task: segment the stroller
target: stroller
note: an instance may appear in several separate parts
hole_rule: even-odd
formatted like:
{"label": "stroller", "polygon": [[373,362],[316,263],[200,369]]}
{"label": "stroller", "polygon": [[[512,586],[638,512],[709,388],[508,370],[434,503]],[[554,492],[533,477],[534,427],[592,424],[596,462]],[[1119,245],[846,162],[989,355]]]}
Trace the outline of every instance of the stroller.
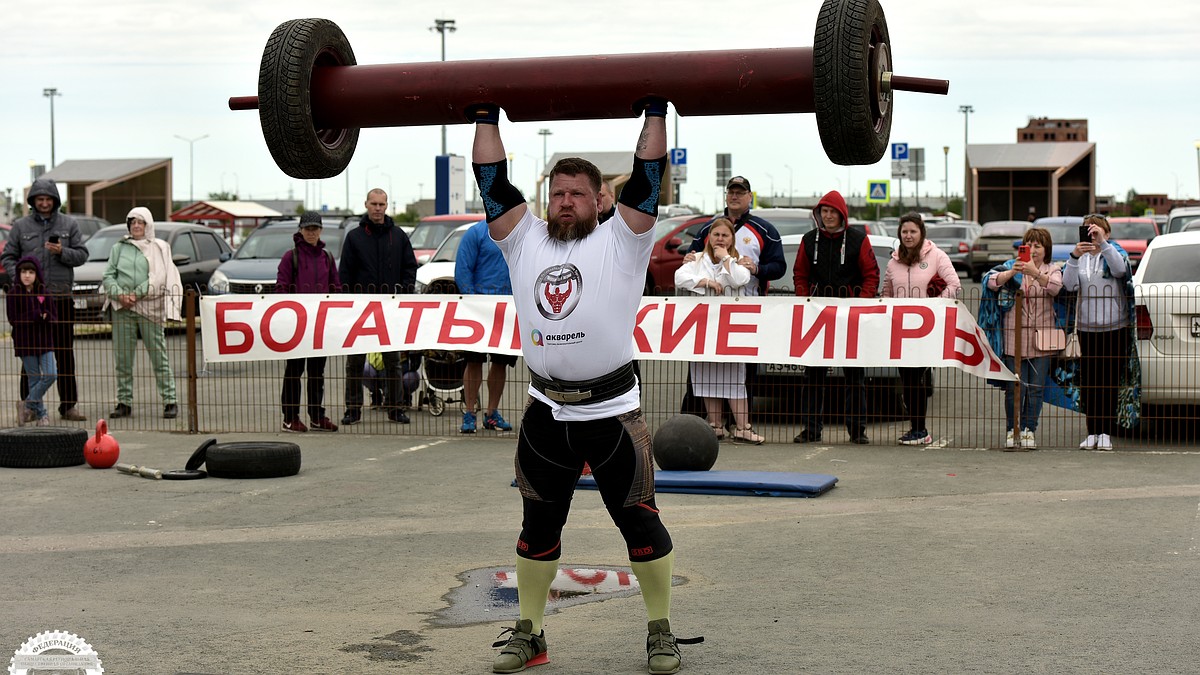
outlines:
{"label": "stroller", "polygon": [[429,413],[434,416],[441,416],[445,411],[447,403],[465,402],[465,390],[463,380],[466,364],[465,359],[457,352],[440,350],[426,350],[422,361],[423,389],[420,395],[420,404],[426,406]]}

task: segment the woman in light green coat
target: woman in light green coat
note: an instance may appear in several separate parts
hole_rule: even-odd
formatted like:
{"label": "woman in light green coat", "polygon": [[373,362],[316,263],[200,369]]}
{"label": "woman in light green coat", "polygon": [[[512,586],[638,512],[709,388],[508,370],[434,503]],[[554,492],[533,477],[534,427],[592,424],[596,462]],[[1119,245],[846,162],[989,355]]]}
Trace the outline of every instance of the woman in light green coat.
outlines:
{"label": "woman in light green coat", "polygon": [[117,378],[117,405],[108,417],[119,418],[132,416],[133,386],[133,367],[139,331],[154,370],[158,391],[163,403],[163,418],[175,418],[178,413],[175,383],[165,346],[164,324],[167,319],[180,320],[182,285],[178,270],[173,262],[169,243],[155,237],[153,216],[146,207],[134,207],[127,216],[127,224],[130,234],[113,245],[103,279],[103,288],[107,297],[105,307],[112,307],[113,344]]}

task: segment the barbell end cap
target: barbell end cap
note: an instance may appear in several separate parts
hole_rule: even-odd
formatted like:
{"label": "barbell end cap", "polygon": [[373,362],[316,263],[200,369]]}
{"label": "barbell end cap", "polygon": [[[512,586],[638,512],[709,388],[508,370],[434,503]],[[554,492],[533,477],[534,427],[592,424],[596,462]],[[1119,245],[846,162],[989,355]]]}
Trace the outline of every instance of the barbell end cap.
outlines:
{"label": "barbell end cap", "polygon": [[259,100],[257,96],[236,96],[229,98],[228,103],[229,109],[234,111],[243,110],[256,110],[259,106]]}
{"label": "barbell end cap", "polygon": [[886,94],[892,92],[892,73],[885,71],[880,74],[880,91]]}

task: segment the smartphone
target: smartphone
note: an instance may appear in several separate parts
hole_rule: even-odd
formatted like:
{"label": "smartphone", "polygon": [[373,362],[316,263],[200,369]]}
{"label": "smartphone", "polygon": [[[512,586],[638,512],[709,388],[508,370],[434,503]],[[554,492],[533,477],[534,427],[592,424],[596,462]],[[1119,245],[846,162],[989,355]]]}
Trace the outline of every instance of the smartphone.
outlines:
{"label": "smartphone", "polygon": [[1079,225],[1079,242],[1090,243],[1092,240],[1090,233],[1090,225]]}
{"label": "smartphone", "polygon": [[1031,262],[1030,250],[1028,245],[1021,244],[1018,248],[1018,260],[1025,262]]}
{"label": "smartphone", "polygon": [[48,242],[56,244],[59,243],[60,239],[59,235],[55,234],[51,234],[48,238]]}

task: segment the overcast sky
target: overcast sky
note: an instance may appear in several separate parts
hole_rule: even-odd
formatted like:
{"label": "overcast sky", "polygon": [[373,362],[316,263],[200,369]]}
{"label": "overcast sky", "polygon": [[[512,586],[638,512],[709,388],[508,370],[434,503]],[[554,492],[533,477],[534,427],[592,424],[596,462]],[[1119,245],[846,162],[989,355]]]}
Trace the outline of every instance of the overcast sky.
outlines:
{"label": "overcast sky", "polygon": [[[693,0],[550,2],[476,0],[384,2],[177,0],[66,0],[8,15],[0,48],[0,79],[6,99],[0,107],[0,187],[19,193],[29,180],[29,164],[50,164],[50,102],[41,91],[55,86],[56,160],[173,156],[176,200],[189,198],[189,143],[175,137],[194,138],[194,188],[197,200],[214,191],[237,189],[243,198],[317,198],[331,207],[351,206],[360,210],[368,185],[390,189],[398,206],[434,193],[434,159],[441,145],[439,126],[363,130],[348,176],[309,182],[292,179],[277,169],[264,143],[256,113],[228,111],[229,96],[254,95],[263,45],[276,25],[291,18],[322,17],[335,21],[348,36],[359,64],[423,62],[440,59],[440,35],[429,30],[435,18],[454,18],[459,30],[446,36],[447,60],[812,46],[818,0]],[[926,148],[927,178],[921,191],[941,195],[945,164],[942,146],[949,146],[949,191],[962,193],[964,118],[958,106],[974,106],[969,125],[971,143],[1011,143],[1031,116],[1086,118],[1097,153],[1098,192],[1123,196],[1129,189],[1195,198],[1200,194],[1196,143],[1200,138],[1200,3],[1177,0],[1076,0],[1038,1],[884,0],[896,73],[951,80],[949,96],[897,92],[891,140]],[[832,189],[861,194],[868,179],[890,177],[889,163],[849,168],[833,165],[824,155],[812,114],[679,118],[679,144],[689,151],[689,168],[682,201],[712,210],[721,191],[715,184],[715,154],[731,153],[734,173],[748,176],[759,193],[808,195]],[[641,122],[633,120],[505,123],[501,131],[514,160],[514,182],[529,196],[542,165],[543,128],[550,129],[547,153],[632,150]],[[450,126],[447,150],[470,157],[471,127]]]}

